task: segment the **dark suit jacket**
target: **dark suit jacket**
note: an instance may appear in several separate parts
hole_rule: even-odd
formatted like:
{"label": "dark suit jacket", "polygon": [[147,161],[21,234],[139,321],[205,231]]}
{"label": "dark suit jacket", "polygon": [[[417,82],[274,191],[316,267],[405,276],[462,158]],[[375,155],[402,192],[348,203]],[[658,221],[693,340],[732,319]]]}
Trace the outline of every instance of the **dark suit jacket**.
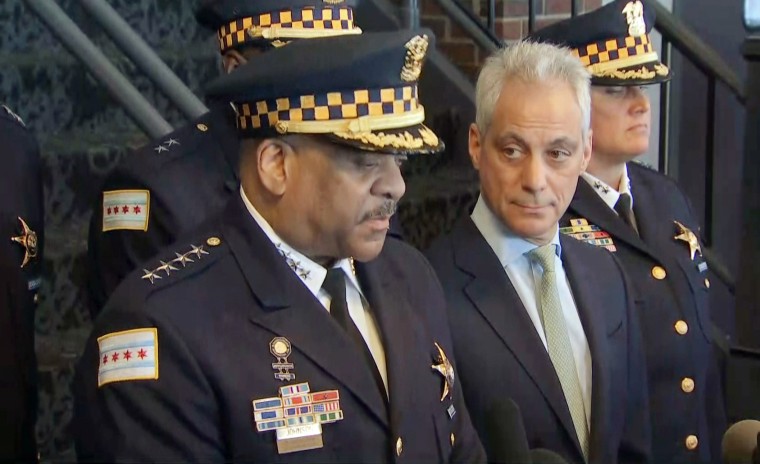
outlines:
{"label": "dark suit jacket", "polygon": [[[698,254],[692,262],[687,244],[674,238],[679,232],[673,221],[677,220],[697,234],[699,229],[687,199],[672,179],[636,163],[628,163],[628,169],[634,201],[633,206],[640,237],[611,210],[587,182],[580,181],[574,198],[562,222],[565,226],[572,218],[583,218],[610,234],[616,248],[615,255],[623,266],[636,291],[649,376],[654,462],[720,462],[721,441],[726,425],[723,396],[711,342],[712,328],[708,302],[707,272],[699,270],[698,265],[704,261]],[[696,435],[699,441],[697,449],[692,451],[686,449],[685,440],[688,435]],[[653,266],[662,266],[668,275],[660,281],[652,276]],[[674,328],[678,320],[688,323],[688,332],[682,336]],[[694,381],[693,392],[684,392],[681,384],[686,377]]]}
{"label": "dark suit jacket", "polygon": [[[74,386],[75,402],[74,430],[79,458],[96,461],[379,462],[479,462],[486,458],[464,406],[460,385],[455,384],[453,400],[457,412],[451,419],[447,410],[451,400],[441,400],[443,377],[432,369],[435,341],[454,359],[443,295],[433,271],[420,253],[400,241],[388,238],[379,257],[365,264],[356,263],[357,275],[383,337],[390,396],[387,406],[361,351],[294,273],[244,207],[241,198],[234,199],[219,219],[160,255],[165,261],[214,235],[222,240],[218,247],[204,246],[209,254],[153,284],[132,273],[119,288],[98,320],[77,372]],[[309,382],[312,391],[339,389],[344,420],[323,426],[324,448],[278,456],[274,432],[257,433],[252,416],[251,400],[275,396],[282,382],[275,380],[269,343],[276,336],[284,336],[293,344],[289,361],[295,365],[296,382]],[[158,327],[160,379],[153,381],[127,381],[97,386],[99,359],[97,336],[138,327]]]}
{"label": "dark suit jacket", "polygon": [[[36,360],[34,349],[34,325],[35,309],[34,298],[41,282],[41,248],[43,233],[42,187],[39,149],[31,133],[16,116],[0,106],[0,137],[3,168],[0,174],[0,354],[0,443],[0,462],[35,462],[37,453],[35,437],[35,426],[37,411],[37,399]],[[22,235],[21,217],[38,236],[38,254],[21,268],[26,249],[10,239]]]}
{"label": "dark suit jacket", "polygon": [[[558,377],[534,326],[498,258],[469,217],[459,222],[450,234],[437,240],[426,254],[442,282],[449,306],[449,316],[462,386],[473,422],[481,437],[485,437],[491,406],[502,398],[511,398],[521,408],[530,447],[548,449],[560,454],[569,462],[583,462],[583,457]],[[607,464],[648,461],[650,440],[644,362],[637,322],[629,290],[619,266],[609,253],[561,236],[563,262],[590,348],[592,361],[592,388],[590,462]],[[484,440],[487,453],[495,446]]]}

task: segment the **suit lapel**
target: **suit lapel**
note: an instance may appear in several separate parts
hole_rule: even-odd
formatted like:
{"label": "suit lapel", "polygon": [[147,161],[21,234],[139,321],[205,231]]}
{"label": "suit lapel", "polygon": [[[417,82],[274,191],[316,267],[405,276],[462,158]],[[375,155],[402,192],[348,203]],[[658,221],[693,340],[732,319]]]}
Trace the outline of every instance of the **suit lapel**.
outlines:
{"label": "suit lapel", "polygon": [[592,402],[590,423],[591,429],[591,438],[589,462],[594,462],[596,450],[605,450],[604,431],[607,425],[607,412],[605,406],[609,401],[611,384],[606,366],[608,366],[607,335],[615,330],[623,321],[605,317],[604,302],[599,301],[598,295],[593,286],[598,280],[594,275],[590,266],[584,264],[583,257],[577,254],[577,243],[571,242],[572,238],[560,236],[562,248],[562,262],[570,285],[589,346],[592,363]]}
{"label": "suit lapel", "polygon": [[[583,178],[580,178],[572,201],[567,212],[585,218],[591,223],[606,231],[617,240],[621,240],[642,252],[655,257],[649,248],[635,232],[613,211],[609,207]],[[641,227],[636,210],[638,196],[634,201],[634,213],[637,218],[637,226]],[[634,196],[638,194],[634,191]]]}
{"label": "suit lapel", "polygon": [[278,336],[286,337],[294,347],[354,394],[373,414],[382,424],[387,425],[384,401],[369,370],[365,368],[366,360],[354,343],[288,266],[275,247],[249,214],[241,199],[237,197],[230,202],[224,216],[224,235],[251,290],[261,306],[252,308],[250,318],[254,324]]}
{"label": "suit lapel", "polygon": [[581,453],[572,419],[560,383],[548,354],[520,298],[498,259],[473,222],[468,218],[456,226],[451,238],[454,249],[454,259],[457,266],[473,277],[472,281],[465,287],[464,291],[475,307],[486,320],[532,379],[553,410]]}
{"label": "suit lapel", "polygon": [[357,276],[369,305],[371,312],[379,327],[386,359],[391,429],[398,430],[404,419],[410,417],[414,419],[419,418],[417,413],[419,402],[415,402],[412,394],[415,390],[411,382],[421,374],[412,370],[421,363],[412,362],[420,356],[428,356],[427,351],[421,354],[414,327],[414,315],[420,309],[411,308],[406,300],[389,279],[392,274],[382,256],[368,263],[356,263]]}

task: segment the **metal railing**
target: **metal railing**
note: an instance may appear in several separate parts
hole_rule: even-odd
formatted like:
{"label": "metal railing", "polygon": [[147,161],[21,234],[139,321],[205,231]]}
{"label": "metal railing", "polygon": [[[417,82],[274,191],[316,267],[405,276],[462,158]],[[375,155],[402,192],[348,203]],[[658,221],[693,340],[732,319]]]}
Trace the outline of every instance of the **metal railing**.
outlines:
{"label": "metal railing", "polygon": [[[127,113],[140,129],[152,138],[158,138],[172,132],[173,128],[127,79],[53,0],[25,0],[27,4],[61,42],[89,71]],[[190,120],[195,119],[208,112],[208,108],[195,95],[174,73],[152,49],[105,0],[82,0],[81,5],[95,19],[114,42],[156,86],[181,113]]]}

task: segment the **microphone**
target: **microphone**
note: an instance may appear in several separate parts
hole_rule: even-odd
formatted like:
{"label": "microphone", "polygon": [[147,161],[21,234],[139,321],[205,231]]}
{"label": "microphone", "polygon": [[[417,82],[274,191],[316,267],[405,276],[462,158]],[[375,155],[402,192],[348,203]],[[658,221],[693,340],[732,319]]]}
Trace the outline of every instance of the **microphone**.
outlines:
{"label": "microphone", "polygon": [[556,453],[549,450],[539,448],[530,450],[531,464],[569,464],[561,456]]}
{"label": "microphone", "polygon": [[512,399],[501,399],[493,402],[488,409],[485,422],[485,445],[488,452],[488,461],[494,463],[519,464],[528,464],[532,462],[526,433],[519,408]]}
{"label": "microphone", "polygon": [[732,425],[725,433],[722,442],[722,454],[724,464],[753,464],[753,457],[757,457],[758,453],[758,436],[760,433],[760,421],[754,420],[743,420]]}

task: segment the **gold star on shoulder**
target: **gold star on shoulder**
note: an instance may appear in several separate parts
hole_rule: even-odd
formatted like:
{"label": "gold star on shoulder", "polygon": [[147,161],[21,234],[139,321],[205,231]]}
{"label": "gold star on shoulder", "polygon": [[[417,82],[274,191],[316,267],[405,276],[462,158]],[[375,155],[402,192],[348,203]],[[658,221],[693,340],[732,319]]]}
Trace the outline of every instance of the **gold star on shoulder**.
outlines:
{"label": "gold star on shoulder", "polygon": [[[204,250],[203,246],[199,246],[191,245],[190,251],[180,254],[182,253],[175,252],[176,258],[167,262],[163,260],[159,261],[160,266],[152,270],[143,269],[144,274],[141,278],[148,281],[152,284],[158,279],[163,278],[158,272],[164,271],[168,277],[172,271],[178,271],[186,267],[188,263],[193,263],[196,261],[189,256],[194,254],[199,261],[203,255],[209,255],[209,252]],[[181,264],[183,268],[179,268],[173,265],[173,263]]]}
{"label": "gold star on shoulder", "polygon": [[21,227],[21,234],[18,236],[11,237],[11,241],[18,243],[24,248],[24,257],[20,267],[22,268],[29,263],[30,260],[37,257],[38,251],[38,242],[37,235],[20,216],[18,217]]}
{"label": "gold star on shoulder", "polygon": [[455,381],[455,373],[453,367],[442,349],[438,343],[434,341],[434,344],[438,352],[438,356],[434,356],[434,360],[437,364],[432,365],[431,368],[435,371],[441,374],[444,378],[444,382],[442,395],[440,401],[443,401],[447,396],[451,397]]}
{"label": "gold star on shoulder", "polygon": [[693,232],[678,221],[673,221],[679,230],[679,234],[674,237],[674,239],[683,241],[688,244],[691,260],[694,260],[697,251],[701,257],[702,255],[701,247],[697,237]]}

